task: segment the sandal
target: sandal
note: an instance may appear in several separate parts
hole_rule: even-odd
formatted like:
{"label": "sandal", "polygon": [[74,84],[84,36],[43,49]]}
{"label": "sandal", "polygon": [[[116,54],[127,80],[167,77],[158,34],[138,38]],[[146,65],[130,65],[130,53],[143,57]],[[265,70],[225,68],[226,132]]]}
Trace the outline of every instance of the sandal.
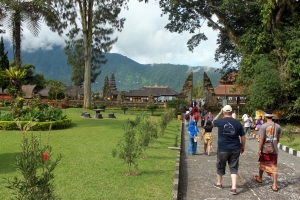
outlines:
{"label": "sandal", "polygon": [[275,192],[279,191],[278,190],[278,188],[276,187],[274,188],[272,184],[271,189]]}
{"label": "sandal", "polygon": [[254,179],[259,183],[263,183],[261,182],[263,181],[258,179],[260,178],[256,175],[254,175]]}

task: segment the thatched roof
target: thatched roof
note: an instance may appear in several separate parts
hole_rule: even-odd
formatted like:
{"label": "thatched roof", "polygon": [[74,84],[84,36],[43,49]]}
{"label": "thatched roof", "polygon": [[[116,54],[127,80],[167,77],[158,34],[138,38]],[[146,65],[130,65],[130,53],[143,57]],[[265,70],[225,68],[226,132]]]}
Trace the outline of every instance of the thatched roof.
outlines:
{"label": "thatched roof", "polygon": [[22,88],[21,88],[24,94],[23,98],[24,97],[26,99],[31,99],[33,97],[33,93],[34,95],[37,91],[35,87],[37,86],[35,85],[23,85]]}
{"label": "thatched roof", "polygon": [[42,97],[48,97],[49,89],[50,88],[45,88],[41,90],[38,92]]}
{"label": "thatched roof", "polygon": [[2,93],[2,89],[0,87],[0,92],[1,96],[3,93],[4,95],[8,94],[7,91],[7,89],[4,89]]}
{"label": "thatched roof", "polygon": [[84,89],[78,86],[72,85],[64,89],[64,92],[67,93],[68,96],[71,97],[76,97],[79,95],[77,94],[84,95]]}
{"label": "thatched roof", "polygon": [[172,89],[167,86],[160,86],[154,85],[156,86],[143,86],[145,87],[138,89],[140,90],[131,90],[127,93],[124,95],[127,97],[149,97],[151,94],[153,97],[168,96],[177,96],[178,93]]}

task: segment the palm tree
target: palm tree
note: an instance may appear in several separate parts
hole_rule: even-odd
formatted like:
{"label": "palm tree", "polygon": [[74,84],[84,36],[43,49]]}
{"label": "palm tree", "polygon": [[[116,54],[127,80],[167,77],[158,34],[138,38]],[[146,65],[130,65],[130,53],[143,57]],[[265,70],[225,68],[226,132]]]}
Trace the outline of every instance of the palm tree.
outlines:
{"label": "palm tree", "polygon": [[47,0],[43,1],[39,0],[2,0],[0,4],[0,10],[3,12],[0,12],[0,23],[3,22],[4,26],[8,28],[12,35],[13,44],[14,52],[14,58],[16,61],[16,66],[18,70],[21,66],[21,51],[22,29],[24,23],[31,32],[34,36],[38,36],[43,20],[50,27],[52,31],[58,30],[58,32],[60,35],[62,26],[60,26],[60,20],[56,11],[49,5]]}
{"label": "palm tree", "polygon": [[26,75],[26,70],[20,70],[13,67],[8,68],[10,69],[6,69],[3,71],[3,75],[9,79],[12,86],[15,92],[15,96],[19,97],[23,95],[20,93],[22,85],[22,79],[24,79]]}

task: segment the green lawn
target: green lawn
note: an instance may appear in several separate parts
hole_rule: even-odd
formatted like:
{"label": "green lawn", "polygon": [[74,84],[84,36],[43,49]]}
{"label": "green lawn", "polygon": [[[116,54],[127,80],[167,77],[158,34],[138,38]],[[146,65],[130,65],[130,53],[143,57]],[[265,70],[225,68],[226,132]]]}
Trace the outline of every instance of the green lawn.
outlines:
{"label": "green lawn", "polygon": [[280,143],[284,145],[289,147],[298,151],[300,151],[300,136],[299,132],[298,134],[295,134],[295,139],[292,143],[288,141],[288,137],[286,136],[285,135],[283,131],[283,135],[280,139]]}
{"label": "green lawn", "polygon": [[[80,200],[87,199],[172,199],[173,176],[174,174],[177,151],[167,149],[170,146],[174,146],[176,135],[180,136],[181,121],[175,119],[169,125],[164,135],[159,137],[158,139],[147,151],[148,159],[140,159],[138,160],[140,176],[124,176],[123,173],[128,169],[126,164],[118,158],[113,158],[111,152],[124,133],[122,127],[127,118],[133,118],[140,112],[128,112],[124,115],[122,110],[113,110],[117,119],[88,119],[80,117],[81,113],[84,109],[76,108],[70,108],[65,110],[66,114],[72,119],[72,127],[65,130],[54,130],[50,132],[49,144],[52,146],[52,151],[54,159],[58,153],[62,154],[62,159],[54,172],[55,176],[54,181],[55,193],[63,199],[76,199]],[[22,137],[20,131],[0,131],[0,200],[10,199],[12,190],[6,189],[7,183],[3,178],[12,178],[17,174],[13,166],[15,156],[20,156],[21,150],[20,144]],[[43,143],[46,143],[48,132],[42,132]],[[109,109],[102,113],[104,117],[108,117]],[[94,116],[94,111],[88,111]]]}

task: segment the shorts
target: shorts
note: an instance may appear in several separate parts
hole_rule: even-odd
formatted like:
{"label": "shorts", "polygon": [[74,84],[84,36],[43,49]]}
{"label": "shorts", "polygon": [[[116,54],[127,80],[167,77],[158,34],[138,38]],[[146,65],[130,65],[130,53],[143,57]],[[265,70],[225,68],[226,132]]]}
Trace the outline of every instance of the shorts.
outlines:
{"label": "shorts", "polygon": [[244,131],[246,135],[247,133],[250,134],[251,132],[251,131],[250,127],[244,127]]}
{"label": "shorts", "polygon": [[209,133],[205,133],[204,138],[204,143],[207,144],[212,144],[212,133],[208,132]]}
{"label": "shorts", "polygon": [[217,151],[217,161],[216,165],[217,169],[217,174],[221,175],[225,175],[226,163],[228,162],[229,167],[231,175],[232,174],[237,174],[239,165],[239,162],[240,150],[236,150],[236,151],[227,152],[223,152]]}

